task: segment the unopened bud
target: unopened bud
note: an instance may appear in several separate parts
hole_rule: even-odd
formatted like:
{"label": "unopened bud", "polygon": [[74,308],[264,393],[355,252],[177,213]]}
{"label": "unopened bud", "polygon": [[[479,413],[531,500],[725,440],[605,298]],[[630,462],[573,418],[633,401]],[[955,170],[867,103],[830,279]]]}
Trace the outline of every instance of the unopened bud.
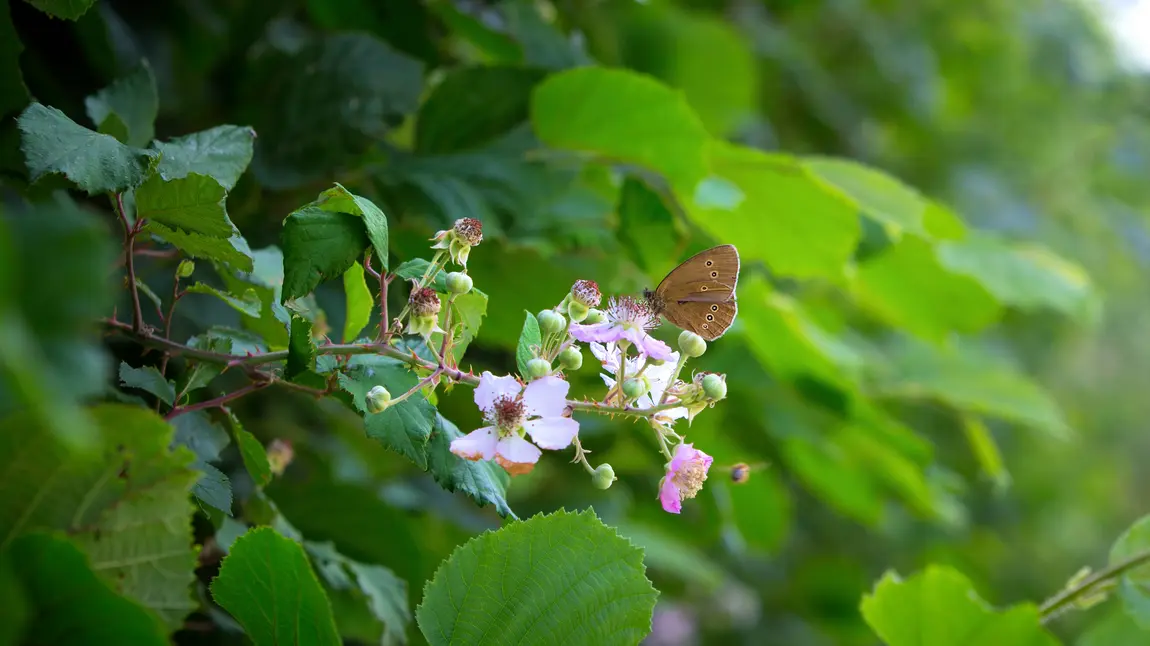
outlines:
{"label": "unopened bud", "polygon": [[582,303],[576,300],[572,299],[568,304],[567,310],[568,314],[573,322],[578,323],[583,322],[587,319],[589,314],[592,310]]}
{"label": "unopened bud", "polygon": [[191,276],[195,270],[195,264],[192,260],[184,259],[179,264],[176,271],[176,275],[180,278],[186,278]]}
{"label": "unopened bud", "polygon": [[613,468],[609,463],[603,463],[597,467],[592,475],[592,481],[594,486],[599,489],[605,490],[611,487],[616,478]]}
{"label": "unopened bud", "polygon": [[368,412],[374,414],[379,413],[387,408],[392,398],[390,392],[380,384],[370,389],[366,395],[365,399]]}
{"label": "unopened bud", "polygon": [[533,379],[543,377],[549,375],[551,372],[551,365],[547,360],[540,358],[534,358],[527,362],[528,379]]}
{"label": "unopened bud", "polygon": [[727,389],[724,376],[713,373],[708,373],[703,378],[701,383],[704,394],[709,400],[720,400],[726,397]]}
{"label": "unopened bud", "polygon": [[542,333],[551,335],[561,333],[566,331],[567,323],[562,315],[552,310],[542,310],[537,317]]}
{"label": "unopened bud", "polygon": [[698,334],[688,331],[684,331],[679,335],[678,344],[680,349],[684,355],[694,358],[702,356],[705,352],[707,348],[706,341]]}
{"label": "unopened bud", "polygon": [[473,287],[473,281],[471,277],[465,273],[461,272],[453,272],[446,275],[446,284],[448,291],[454,294],[460,295],[469,293]]}
{"label": "unopened bud", "polygon": [[647,393],[649,385],[644,378],[629,378],[623,381],[622,391],[628,399],[635,399]]}
{"label": "unopened bud", "polygon": [[573,286],[571,292],[574,301],[579,303],[589,308],[596,307],[600,304],[602,297],[600,290],[596,282],[589,280],[577,280]]}
{"label": "unopened bud", "polygon": [[605,319],[605,317],[602,311],[594,308],[590,308],[582,322],[584,324],[590,325],[600,323]]}
{"label": "unopened bud", "polygon": [[409,305],[413,316],[420,317],[434,316],[439,314],[441,306],[440,300],[436,291],[432,288],[415,286],[412,291],[409,297]]}
{"label": "unopened bud", "polygon": [[583,356],[578,347],[573,345],[560,352],[558,357],[559,363],[564,370],[575,371],[581,368],[583,360]]}

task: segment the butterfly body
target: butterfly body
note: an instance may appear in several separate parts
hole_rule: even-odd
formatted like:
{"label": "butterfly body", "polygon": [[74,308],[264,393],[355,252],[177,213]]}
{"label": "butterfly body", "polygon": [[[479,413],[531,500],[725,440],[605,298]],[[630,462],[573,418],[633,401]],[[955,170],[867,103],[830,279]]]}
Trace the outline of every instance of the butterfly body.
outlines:
{"label": "butterfly body", "polygon": [[651,308],[674,325],[697,334],[709,341],[721,337],[732,324],[737,313],[736,289],[740,265],[737,249],[732,245],[720,245],[696,254],[676,267],[668,274],[654,291],[646,290],[644,293]]}

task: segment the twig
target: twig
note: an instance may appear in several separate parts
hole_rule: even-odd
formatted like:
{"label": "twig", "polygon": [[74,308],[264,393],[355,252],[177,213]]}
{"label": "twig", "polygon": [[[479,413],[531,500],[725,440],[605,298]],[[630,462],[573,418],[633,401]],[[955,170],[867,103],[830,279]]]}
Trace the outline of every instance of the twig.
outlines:
{"label": "twig", "polygon": [[1039,608],[1040,620],[1044,625],[1059,615],[1061,610],[1101,585],[1119,577],[1127,572],[1150,562],[1150,549],[1139,553],[1096,573],[1084,579],[1077,585],[1063,590],[1046,600]]}
{"label": "twig", "polygon": [[135,238],[139,230],[139,222],[134,226],[130,225],[126,217],[122,194],[118,193],[115,196],[115,203],[117,214],[124,230],[124,248],[129,286],[133,308],[133,316],[132,329],[138,333],[143,329],[143,320],[140,299],[136,282],[133,247]]}
{"label": "twig", "polygon": [[253,392],[271,385],[271,381],[258,381],[231,392],[212,399],[184,406],[174,408],[166,415],[164,419],[169,421],[180,415],[198,410],[217,408],[222,407],[228,403]]}

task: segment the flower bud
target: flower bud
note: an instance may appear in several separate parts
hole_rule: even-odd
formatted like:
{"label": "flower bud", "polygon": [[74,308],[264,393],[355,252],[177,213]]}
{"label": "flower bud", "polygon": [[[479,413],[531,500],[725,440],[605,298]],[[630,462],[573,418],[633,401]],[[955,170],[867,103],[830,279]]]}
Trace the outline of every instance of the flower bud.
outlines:
{"label": "flower bud", "polygon": [[592,307],[596,307],[600,304],[602,296],[598,286],[596,282],[589,280],[577,280],[572,287],[571,294],[573,300],[588,308]]}
{"label": "flower bud", "polygon": [[192,260],[184,259],[179,264],[176,271],[176,275],[180,278],[186,278],[191,276],[195,270],[195,264]]}
{"label": "flower bud", "polygon": [[431,247],[435,249],[448,249],[452,261],[465,268],[471,247],[477,246],[483,239],[481,222],[472,218],[461,218],[454,223],[452,229],[440,231],[432,239],[436,244]]}
{"label": "flower bud", "polygon": [[572,345],[561,352],[558,357],[559,363],[564,370],[573,371],[581,369],[583,360],[583,356],[580,350],[576,346]]}
{"label": "flower bud", "polygon": [[680,349],[684,355],[694,358],[702,356],[705,352],[707,348],[706,342],[702,337],[695,333],[688,331],[684,331],[679,335],[678,344]]}
{"label": "flower bud", "polygon": [[552,310],[544,310],[538,313],[537,319],[543,334],[548,335],[552,335],[561,333],[565,331],[567,327],[567,323],[562,315]]}
{"label": "flower bud", "polygon": [[599,489],[605,490],[611,487],[616,478],[613,468],[609,463],[603,463],[596,468],[592,475],[592,481],[594,486]]}
{"label": "flower bud", "polygon": [[276,476],[282,475],[287,466],[291,463],[294,457],[294,451],[290,441],[277,438],[269,444],[266,451],[271,473]]}
{"label": "flower bud", "polygon": [[709,400],[720,400],[726,397],[727,391],[727,387],[725,383],[725,376],[712,373],[708,373],[703,378],[701,383],[704,394]]}
{"label": "flower bud", "polygon": [[449,292],[453,294],[460,295],[469,293],[473,286],[473,281],[471,277],[465,273],[461,272],[453,272],[446,275],[446,285]]}
{"label": "flower bud", "polygon": [[533,379],[543,377],[549,375],[551,372],[551,365],[547,360],[540,358],[535,358],[527,361],[527,366],[528,378]]}
{"label": "flower bud", "polygon": [[579,323],[586,320],[590,311],[592,311],[587,306],[575,300],[571,300],[568,304],[567,309],[568,314],[573,322]]}
{"label": "flower bud", "polygon": [[643,377],[637,378],[629,378],[623,381],[622,391],[628,399],[635,399],[647,393],[649,389],[649,384]]}
{"label": "flower bud", "polygon": [[392,398],[390,392],[381,385],[376,385],[368,391],[365,398],[368,412],[374,414],[379,413],[387,408]]}
{"label": "flower bud", "polygon": [[590,308],[581,323],[589,325],[600,323],[605,319],[603,312],[600,309]]}
{"label": "flower bud", "polygon": [[438,317],[441,306],[439,296],[434,289],[426,287],[422,288],[415,286],[412,291],[408,303],[410,310],[410,318],[405,332],[409,334],[418,334],[426,338],[434,332],[443,332],[438,323]]}

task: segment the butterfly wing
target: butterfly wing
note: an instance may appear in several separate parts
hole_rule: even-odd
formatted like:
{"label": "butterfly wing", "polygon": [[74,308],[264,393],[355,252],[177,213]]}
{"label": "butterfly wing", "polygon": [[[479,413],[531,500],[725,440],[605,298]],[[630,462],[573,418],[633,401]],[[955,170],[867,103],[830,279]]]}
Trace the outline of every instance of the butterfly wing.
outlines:
{"label": "butterfly wing", "polygon": [[734,245],[721,245],[698,253],[682,263],[670,272],[659,285],[655,293],[670,307],[685,302],[721,303],[734,298],[740,267],[740,262],[737,250]]}
{"label": "butterfly wing", "polygon": [[696,333],[707,341],[711,341],[723,335],[732,324],[736,316],[738,308],[736,300],[732,299],[725,302],[705,302],[699,301],[673,302],[669,304],[663,313],[672,324],[682,329]]}

